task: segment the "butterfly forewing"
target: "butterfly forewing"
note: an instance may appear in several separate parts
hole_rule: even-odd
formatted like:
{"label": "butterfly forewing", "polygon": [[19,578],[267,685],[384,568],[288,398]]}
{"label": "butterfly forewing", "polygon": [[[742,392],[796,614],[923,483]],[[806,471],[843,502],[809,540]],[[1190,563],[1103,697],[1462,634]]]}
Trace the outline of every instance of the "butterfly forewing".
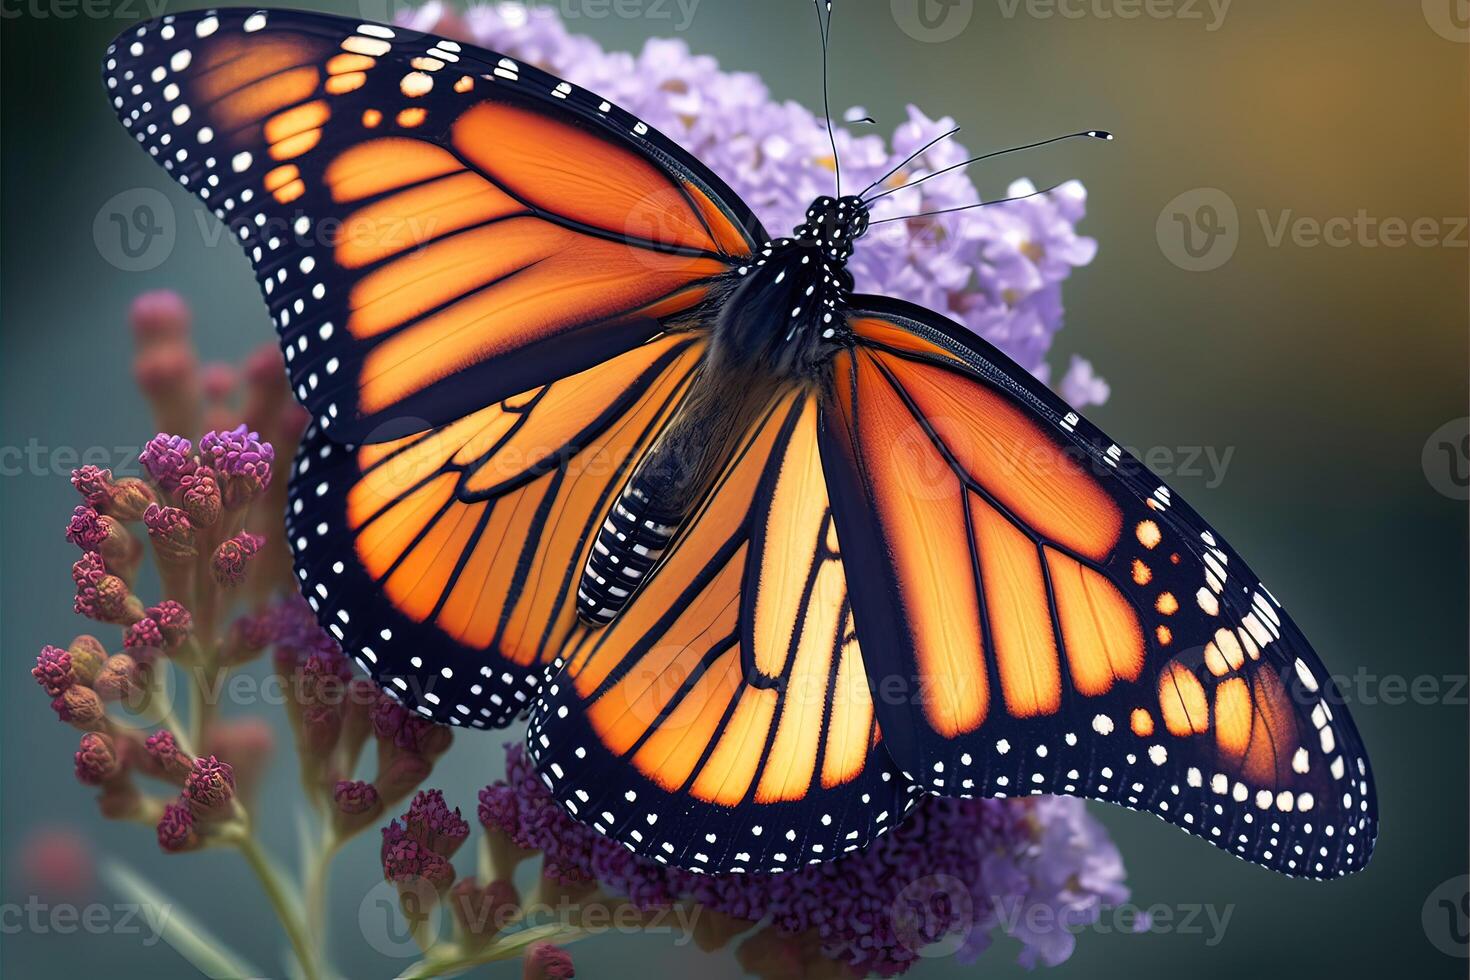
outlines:
{"label": "butterfly forewing", "polygon": [[756,223],[736,220],[718,179],[637,120],[593,95],[509,58],[407,30],[295,12],[227,10],[172,16],[130,31],[108,52],[105,77],[116,113],[137,140],[226,223],[250,257],[285,348],[293,388],[329,437],[346,442],[378,441],[452,421],[497,400],[590,367],[659,333],[665,319],[699,304],[708,284],[763,235]]}
{"label": "butterfly forewing", "polygon": [[[293,390],[315,417],[293,480],[289,531],[304,594],[351,655],[404,699],[439,721],[502,725],[523,708],[566,632],[589,530],[602,522],[611,495],[672,412],[703,349],[698,309],[712,280],[765,236],[756,222],[737,219],[724,184],[667,140],[602,99],[509,58],[403,29],[287,11],[222,10],[170,16],[128,31],[107,53],[104,78],[115,111],[140,144],[226,224],[250,257],[284,349]],[[666,334],[673,316],[692,332],[680,342]]]}

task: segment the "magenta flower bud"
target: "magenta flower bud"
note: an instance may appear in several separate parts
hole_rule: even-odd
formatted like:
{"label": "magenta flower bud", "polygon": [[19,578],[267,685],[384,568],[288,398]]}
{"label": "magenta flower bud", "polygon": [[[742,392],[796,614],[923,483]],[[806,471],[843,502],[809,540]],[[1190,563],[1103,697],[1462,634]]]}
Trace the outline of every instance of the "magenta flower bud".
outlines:
{"label": "magenta flower bud", "polygon": [[81,685],[71,685],[51,703],[61,720],[84,731],[95,730],[101,726],[105,719],[105,707],[97,692]]}
{"label": "magenta flower bud", "polygon": [[275,454],[273,446],[242,424],[231,430],[208,432],[200,441],[201,456],[214,468],[221,481],[225,508],[232,508],[244,505],[269,486]]}
{"label": "magenta flower bud", "polygon": [[162,636],[165,648],[174,649],[188,639],[193,627],[192,614],[177,600],[162,600],[159,604],[147,609],[147,617],[155,623]]}
{"label": "magenta flower bud", "polygon": [[517,834],[519,825],[515,792],[505,783],[490,784],[479,792],[477,814],[479,821],[487,830],[499,832],[513,837]]}
{"label": "magenta flower bud", "polygon": [[93,688],[98,696],[104,701],[129,701],[142,692],[141,667],[136,659],[128,654],[120,653],[107,658],[93,682]]}
{"label": "magenta flower bud", "polygon": [[105,505],[106,512],[111,516],[122,521],[134,521],[141,520],[148,507],[157,503],[157,496],[148,484],[137,478],[127,477],[114,481],[110,495]]}
{"label": "magenta flower bud", "polygon": [[193,769],[192,761],[178,746],[176,740],[170,731],[161,729],[150,735],[145,742],[145,748],[150,758],[167,777],[183,783]]}
{"label": "magenta flower bud", "polygon": [[381,807],[381,801],[376,787],[369,783],[361,780],[351,781],[342,780],[337,783],[334,792],[334,801],[339,811],[347,815],[356,816],[368,813]]}
{"label": "magenta flower bud", "polygon": [[102,622],[127,625],[142,617],[143,609],[141,602],[135,597],[122,579],[113,575],[102,575],[94,585],[79,586],[74,602],[74,608],[77,613]]}
{"label": "magenta flower bud", "polygon": [[170,290],[156,290],[141,294],[134,299],[129,310],[129,321],[137,341],[141,345],[163,340],[180,340],[188,334],[190,323],[190,310],[180,295]]}
{"label": "magenta flower bud", "polygon": [[53,699],[61,696],[65,690],[73,684],[72,661],[70,652],[48,645],[41,650],[31,674]]}
{"label": "magenta flower bud", "polygon": [[451,811],[448,807],[440,790],[431,789],[417,793],[403,818],[406,832],[411,837],[430,850],[446,858],[451,857],[469,836],[469,824],[462,818],[458,807]]}
{"label": "magenta flower bud", "polygon": [[83,554],[81,558],[72,564],[72,576],[77,587],[90,586],[96,586],[103,576],[107,574],[105,563],[101,555],[90,551]]}
{"label": "magenta flower bud", "polygon": [[195,527],[210,527],[217,521],[222,507],[222,498],[216,474],[211,468],[201,465],[192,472],[182,477],[178,489],[183,508]]}
{"label": "magenta flower bud", "polygon": [[99,785],[117,775],[122,769],[112,738],[103,732],[88,731],[81,738],[79,748],[74,757],[76,777],[83,783],[90,785]]}
{"label": "magenta flower bud", "polygon": [[196,759],[186,779],[183,795],[195,816],[201,819],[216,819],[230,815],[235,794],[235,783],[232,767],[213,756]]}
{"label": "magenta flower bud", "polygon": [[211,362],[204,365],[201,374],[201,384],[203,393],[208,400],[215,402],[225,401],[232,395],[238,383],[238,375],[234,366],[225,362]]}
{"label": "magenta flower bud", "polygon": [[371,717],[374,734],[380,739],[396,742],[398,734],[409,717],[408,710],[400,703],[385,693],[381,695],[371,711]]}
{"label": "magenta flower bud", "polygon": [[179,508],[154,504],[146,509],[144,521],[150,537],[161,560],[180,563],[192,560],[197,554],[194,531],[186,513]]}
{"label": "magenta flower bud", "polygon": [[164,489],[171,491],[178,487],[183,476],[193,469],[194,464],[190,457],[193,446],[190,440],[181,436],[158,432],[146,445],[138,458],[150,476]]}
{"label": "magenta flower bud", "polygon": [[383,829],[383,842],[381,853],[385,880],[409,886],[425,881],[437,891],[443,891],[452,884],[454,877],[452,865],[442,856],[430,850],[418,841],[406,835],[397,821],[393,821],[389,826]]}
{"label": "magenta flower bud", "polygon": [[215,579],[222,586],[237,586],[245,576],[251,559],[257,554],[264,543],[264,537],[247,531],[242,531],[221,543],[213,554],[211,565]]}
{"label": "magenta flower bud", "polygon": [[173,853],[191,850],[199,846],[200,841],[196,828],[195,818],[189,807],[181,801],[167,804],[157,825],[157,840],[163,851]]}
{"label": "magenta flower bud", "polygon": [[150,618],[145,617],[130,625],[125,633],[124,648],[145,658],[165,648],[165,639],[157,623]]}
{"label": "magenta flower bud", "polygon": [[92,506],[76,506],[66,528],[66,539],[84,551],[92,552],[97,551],[109,534],[109,529],[106,525],[102,516]]}
{"label": "magenta flower bud", "polygon": [[108,654],[105,648],[94,636],[83,634],[74,638],[67,650],[70,657],[72,676],[77,683],[91,685],[107,660]]}
{"label": "magenta flower bud", "polygon": [[523,980],[569,980],[574,977],[575,973],[571,957],[566,951],[549,943],[542,942],[534,945],[525,954],[523,968]]}
{"label": "magenta flower bud", "polygon": [[86,506],[95,509],[104,509],[109,501],[114,483],[112,471],[89,464],[73,470],[70,479],[72,485],[82,497]]}
{"label": "magenta flower bud", "polygon": [[399,748],[431,758],[436,757],[446,751],[452,739],[452,734],[447,726],[438,725],[419,715],[409,714],[396,736],[395,741]]}

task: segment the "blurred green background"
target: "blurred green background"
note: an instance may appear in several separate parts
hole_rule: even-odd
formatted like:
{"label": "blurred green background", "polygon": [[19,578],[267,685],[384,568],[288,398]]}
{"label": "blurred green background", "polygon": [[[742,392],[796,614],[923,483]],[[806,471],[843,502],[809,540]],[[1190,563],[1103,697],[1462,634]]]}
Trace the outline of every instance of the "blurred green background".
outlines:
{"label": "blurred green background", "polygon": [[[1368,976],[1465,976],[1467,946],[1423,910],[1432,890],[1467,870],[1467,519],[1463,483],[1468,461],[1438,451],[1464,434],[1467,411],[1467,140],[1470,27],[1465,1],[1221,0],[918,0],[838,3],[833,68],[834,104],[866,106],[888,133],[908,102],[958,121],[975,151],[1098,125],[1121,135],[1112,146],[1071,144],[986,165],[975,174],[982,193],[998,197],[1012,177],[1083,179],[1091,200],[1081,230],[1100,241],[1099,257],[1065,286],[1068,315],[1053,367],[1080,352],[1113,384],[1111,401],[1089,414],[1125,446],[1173,453],[1170,481],[1253,562],[1336,674],[1360,676],[1352,709],[1375,764],[1383,826],[1376,858],[1362,875],[1325,885],[1283,879],[1237,861],[1143,816],[1096,806],[1122,848],[1139,905],[1210,906],[1230,917],[1224,934],[1086,932],[1057,976]],[[0,585],[5,670],[0,671],[0,840],[4,863],[1,967],[6,977],[189,975],[174,953],[118,930],[36,933],[16,912],[32,889],[21,870],[28,834],[47,826],[74,825],[101,851],[123,855],[261,963],[278,964],[281,942],[249,878],[231,855],[163,858],[145,829],[105,824],[70,773],[74,733],[57,725],[26,670],[39,647],[76,633],[62,524],[71,507],[66,450],[100,447],[117,459],[148,434],[146,413],[129,380],[125,304],[142,289],[172,286],[194,304],[203,356],[232,359],[272,334],[242,254],[203,245],[198,209],[117,127],[99,87],[104,45],[162,0],[7,0],[0,8],[3,169],[3,382]],[[818,104],[816,35],[806,0],[639,2],[558,1],[573,27],[612,48],[636,49],[647,36],[677,34],[727,67],[759,71],[776,95]],[[111,196],[137,187],[161,190],[179,215],[179,239],[168,261],[146,273],[119,272],[94,246],[93,221]],[[603,936],[575,947],[580,976],[738,976],[734,961],[678,947],[669,936]],[[336,885],[334,935],[350,977],[385,976],[397,968],[360,939],[359,907],[378,875],[373,843],[360,839]],[[499,768],[498,739],[464,737],[434,777],[463,808]],[[1235,209],[1214,249],[1190,259],[1177,221],[1220,199]],[[913,977],[1019,974],[1005,941],[974,968],[941,958],[922,964]],[[1388,678],[1430,678],[1444,697],[1395,698]],[[296,833],[284,812],[267,818],[266,840],[289,854]],[[1231,454],[1225,471],[1182,467],[1192,446]],[[1386,244],[1395,223],[1419,220],[1432,242]],[[1345,218],[1346,238],[1312,244],[1311,228]],[[282,759],[269,787],[289,797],[293,766]],[[485,976],[516,976],[509,965],[481,970]]]}

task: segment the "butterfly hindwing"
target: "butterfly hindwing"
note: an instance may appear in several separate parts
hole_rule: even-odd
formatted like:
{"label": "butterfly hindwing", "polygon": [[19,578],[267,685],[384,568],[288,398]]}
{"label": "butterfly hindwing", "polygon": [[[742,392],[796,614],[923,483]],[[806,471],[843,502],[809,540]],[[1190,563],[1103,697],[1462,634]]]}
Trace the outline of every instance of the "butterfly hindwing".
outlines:
{"label": "butterfly hindwing", "polygon": [[286,353],[293,388],[328,437],[344,442],[381,441],[454,421],[495,401],[572,374],[648,340],[704,299],[709,283],[765,234],[714,175],[646,125],[592,94],[506,57],[401,28],[289,11],[223,10],[172,15],[128,31],[109,49],[104,79],[121,122],[166,169],[228,225],[251,259]]}
{"label": "butterfly hindwing", "polygon": [[817,396],[806,392],[784,396],[765,414],[704,504],[692,515],[656,569],[613,623],[600,629],[578,628],[567,643],[563,671],[547,684],[531,715],[529,749],[554,793],[574,815],[643,854],[698,871],[777,870],[832,858],[866,843],[901,819],[918,792],[894,771],[868,688],[847,590],[845,557],[833,526],[819,451],[820,415]]}
{"label": "butterfly hindwing", "polygon": [[1142,465],[988,345],[932,313],[896,301],[861,296],[851,322],[857,345],[837,358],[828,409],[834,434],[827,460],[837,524],[853,566],[869,573],[852,578],[853,604],[872,683],[905,696],[880,698],[878,713],[889,750],[903,771],[931,792],[962,797],[1060,793],[1096,798],[1147,811],[1252,861],[1295,876],[1330,877],[1362,867],[1376,836],[1376,805],[1365,752],[1347,711],[1334,699],[1326,671],[1277,601],[1220,537]]}
{"label": "butterfly hindwing", "polygon": [[673,334],[651,342],[573,376],[503,400],[448,425],[383,443],[344,447],[314,428],[302,443],[292,481],[287,522],[302,590],[325,625],[366,670],[406,702],[436,720],[479,727],[501,727],[526,708],[549,662],[575,624],[575,590],[593,537],[632,466],[664,427],[687,391],[706,344],[700,336]]}

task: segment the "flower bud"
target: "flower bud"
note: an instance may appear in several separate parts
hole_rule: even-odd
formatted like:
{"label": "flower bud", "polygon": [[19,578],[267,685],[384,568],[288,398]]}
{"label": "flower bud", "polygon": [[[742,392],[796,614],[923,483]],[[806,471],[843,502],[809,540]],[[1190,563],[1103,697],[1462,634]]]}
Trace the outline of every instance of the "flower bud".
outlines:
{"label": "flower bud", "polygon": [[199,846],[200,839],[196,829],[195,818],[188,805],[181,801],[167,804],[157,825],[157,838],[162,851],[173,853],[191,850]]}
{"label": "flower bud", "polygon": [[67,651],[70,657],[72,673],[75,682],[91,686],[108,657],[107,651],[94,636],[83,634],[74,638]]}
{"label": "flower bud", "polygon": [[450,811],[441,792],[435,788],[417,793],[404,817],[405,832],[428,849],[446,858],[452,857],[468,837],[470,825],[462,818],[458,807]]}
{"label": "flower bud", "polygon": [[235,784],[232,767],[213,756],[194,760],[193,767],[186,778],[183,797],[196,817],[200,819],[220,819],[230,815],[235,794]]}
{"label": "flower bud", "polygon": [[186,513],[179,508],[154,504],[148,508],[144,516],[144,523],[160,560],[169,562],[180,563],[192,560],[197,554],[194,531]]}
{"label": "flower bud", "polygon": [[334,801],[339,811],[345,814],[356,816],[375,810],[381,810],[381,800],[376,788],[370,783],[360,780],[350,781],[344,780],[337,783],[334,792]]}
{"label": "flower bud", "polygon": [[74,683],[71,654],[54,646],[46,645],[37,657],[35,668],[31,669],[31,674],[49,695],[54,698],[61,696],[65,690]]}
{"label": "flower bud", "polygon": [[156,623],[166,649],[175,649],[188,639],[193,627],[192,616],[187,608],[177,601],[169,599],[146,609],[148,619]]}
{"label": "flower bud", "polygon": [[94,585],[79,586],[73,607],[77,613],[99,621],[121,625],[128,625],[143,617],[143,605],[131,592],[125,581],[115,575],[102,575]]}
{"label": "flower bud", "polygon": [[175,738],[171,732],[161,729],[148,736],[145,745],[148,756],[162,774],[168,778],[182,783],[192,769],[192,761],[178,746]]}
{"label": "flower bud", "polygon": [[405,834],[396,820],[383,830],[384,839],[381,851],[385,879],[412,888],[420,883],[426,883],[437,893],[442,894],[454,881],[454,869],[446,859]]}
{"label": "flower bud", "polygon": [[94,465],[85,465],[72,471],[70,479],[72,485],[82,497],[86,506],[99,510],[104,509],[110,499],[113,485],[113,476],[111,470],[100,468]]}
{"label": "flower bud", "polygon": [[105,563],[100,555],[94,552],[85,552],[81,558],[72,564],[72,576],[75,583],[79,588],[85,586],[96,586],[100,579],[107,574]]}
{"label": "flower bud", "polygon": [[108,657],[97,675],[92,686],[102,701],[129,701],[142,692],[142,679],[140,666],[134,657],[124,652]]}
{"label": "flower bud", "polygon": [[147,660],[163,650],[165,645],[163,634],[154,620],[146,617],[132,624],[125,632],[124,648],[134,654],[135,658]]}
{"label": "flower bud", "polygon": [[216,474],[208,466],[200,465],[193,472],[181,477],[178,490],[182,506],[195,527],[209,527],[214,525],[218,519],[222,508],[222,498]]}
{"label": "flower bud", "polygon": [[53,701],[52,705],[61,720],[83,730],[97,730],[105,720],[105,706],[97,693],[89,688],[78,685],[72,685]]}
{"label": "flower bud", "polygon": [[99,785],[121,772],[121,765],[112,738],[105,733],[88,731],[81,738],[79,748],[74,757],[76,777],[83,783],[90,785]]}
{"label": "flower bud", "polygon": [[523,966],[523,980],[567,980],[576,976],[570,955],[564,950],[549,943],[542,942],[531,946],[525,955]]}
{"label": "flower bud", "polygon": [[176,292],[169,290],[156,290],[140,294],[132,302],[129,312],[129,320],[136,342],[142,347],[161,341],[181,341],[189,334],[190,312],[186,303]]}
{"label": "flower bud", "polygon": [[159,432],[145,446],[138,459],[153,480],[166,490],[173,491],[178,487],[183,476],[193,469],[194,463],[191,458],[192,444],[188,438]]}
{"label": "flower bud", "polygon": [[207,432],[200,442],[200,452],[205,461],[214,468],[220,479],[225,508],[234,508],[247,504],[270,484],[275,453],[272,444],[261,439],[260,435],[242,424],[231,430]]}
{"label": "flower bud", "polygon": [[214,552],[211,564],[215,579],[223,587],[238,585],[244,578],[251,559],[257,554],[264,543],[264,537],[244,530],[236,535],[222,542]]}
{"label": "flower bud", "polygon": [[96,551],[109,534],[109,530],[97,510],[89,506],[76,506],[65,530],[66,539],[84,551]]}
{"label": "flower bud", "polygon": [[110,496],[105,505],[106,513],[121,521],[140,521],[149,506],[157,503],[157,495],[148,484],[136,478],[128,477],[117,480],[112,486]]}

